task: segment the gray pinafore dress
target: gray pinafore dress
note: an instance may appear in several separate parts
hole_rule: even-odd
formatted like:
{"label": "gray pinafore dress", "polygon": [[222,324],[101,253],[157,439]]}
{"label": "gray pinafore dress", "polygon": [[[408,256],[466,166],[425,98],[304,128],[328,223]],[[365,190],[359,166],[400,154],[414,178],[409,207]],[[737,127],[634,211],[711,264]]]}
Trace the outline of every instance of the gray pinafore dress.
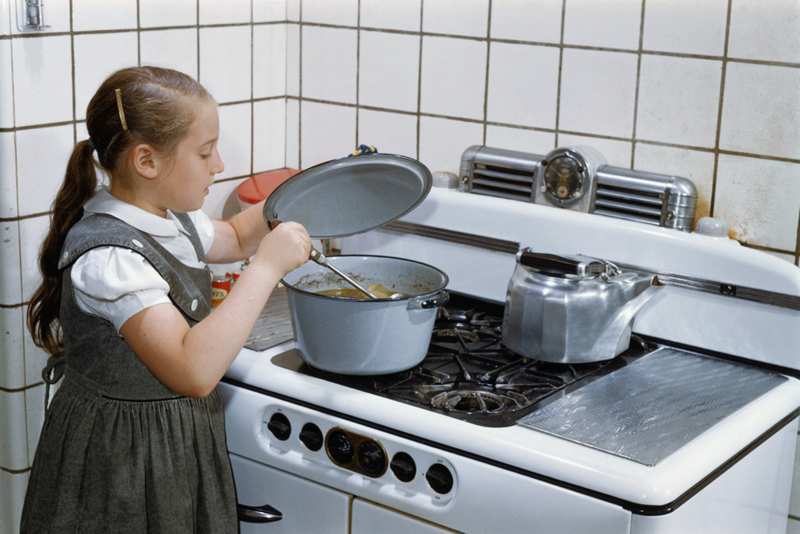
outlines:
{"label": "gray pinafore dress", "polygon": [[[61,321],[64,339],[63,382],[49,406],[31,471],[21,521],[21,533],[137,533],[238,533],[235,491],[227,451],[222,403],[216,391],[202,399],[186,398],[166,387],[146,368],[109,321],[85,313],[77,306],[70,275],[72,263],[82,254],[95,247],[110,245],[129,248],[144,256],[170,285],[170,298],[192,326],[209,314],[211,301],[210,270],[186,267],[148,235],[111,216],[93,215],[82,219],[68,234],[59,267],[63,270]],[[185,214],[175,214],[190,235],[199,259],[206,260],[193,223]]]}

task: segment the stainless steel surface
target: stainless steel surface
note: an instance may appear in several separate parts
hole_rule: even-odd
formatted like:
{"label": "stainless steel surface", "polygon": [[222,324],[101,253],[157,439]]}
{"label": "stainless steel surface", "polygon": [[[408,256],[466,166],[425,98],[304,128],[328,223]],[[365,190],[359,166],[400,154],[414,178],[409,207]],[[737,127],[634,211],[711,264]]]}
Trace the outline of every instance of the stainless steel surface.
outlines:
{"label": "stainless steel surface", "polygon": [[319,295],[319,291],[341,287],[340,278],[323,267],[309,262],[285,276],[283,282],[287,285],[289,306],[297,351],[301,358],[312,367],[326,371],[345,374],[365,375],[397,372],[414,366],[425,357],[429,344],[438,306],[447,301],[447,294],[443,291],[448,282],[447,274],[427,264],[397,258],[374,256],[336,256],[327,259],[365,286],[374,283],[382,284],[390,291],[412,295],[397,299],[357,299]]}
{"label": "stainless steel surface", "polygon": [[288,303],[285,287],[278,287],[272,293],[258,319],[244,347],[256,351],[262,351],[292,339],[293,335]]}
{"label": "stainless steel surface", "polygon": [[341,271],[330,263],[324,255],[312,247],[310,253],[310,259],[316,263],[327,268],[336,274],[356,289],[363,293],[365,295],[372,299],[377,299],[379,298],[359,284],[349,276]]}
{"label": "stainless steel surface", "polygon": [[786,377],[760,369],[671,348],[661,348],[645,356],[626,367],[574,391],[520,420],[518,424],[651,466],[655,465],[734,412],[786,381]]}
{"label": "stainless steel surface", "polygon": [[460,232],[450,230],[446,230],[403,221],[395,221],[382,226],[383,229],[401,233],[416,235],[442,240],[451,243],[457,243],[480,248],[492,251],[516,254],[520,248],[520,244],[516,242],[503,240]]}
{"label": "stainless steel surface", "polygon": [[[621,272],[611,263],[599,261],[606,271],[597,275],[598,260],[580,256],[564,257],[564,263],[571,260],[574,274],[557,273],[555,268],[540,269],[522,264],[531,252],[526,249],[517,254],[517,264],[508,285],[503,324],[503,342],[511,350],[521,355],[548,362],[567,363],[584,363],[608,360],[628,349],[634,315],[660,288],[653,276],[638,275],[634,272]],[[533,260],[527,259],[532,266],[536,264]],[[540,256],[539,263],[547,259]]]}
{"label": "stainless steel surface", "polygon": [[309,168],[283,182],[269,197],[264,206],[264,220],[276,219],[286,221],[294,221],[302,224],[313,238],[332,238],[348,236],[375,228],[401,217],[416,207],[429,194],[432,179],[430,171],[418,161],[403,156],[384,154],[374,154],[337,159]]}
{"label": "stainless steel surface", "polygon": [[[462,155],[459,191],[553,206],[686,231],[692,231],[697,197],[696,188],[690,180],[684,178],[609,166],[597,151],[589,147],[558,147],[545,156],[476,145],[468,148]],[[577,197],[561,198],[549,191],[544,181],[548,165],[560,157],[569,157],[576,163],[583,177]]]}

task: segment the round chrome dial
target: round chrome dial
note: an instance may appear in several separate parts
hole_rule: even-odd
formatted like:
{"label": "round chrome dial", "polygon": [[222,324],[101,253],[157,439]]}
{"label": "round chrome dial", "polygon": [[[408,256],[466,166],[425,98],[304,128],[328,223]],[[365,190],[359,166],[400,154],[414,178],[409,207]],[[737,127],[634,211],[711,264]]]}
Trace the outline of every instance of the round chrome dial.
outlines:
{"label": "round chrome dial", "polygon": [[575,205],[584,197],[588,190],[587,185],[589,181],[586,165],[572,153],[567,152],[559,155],[548,161],[543,162],[544,167],[543,182],[541,186],[541,191],[550,202],[557,206],[568,207]]}

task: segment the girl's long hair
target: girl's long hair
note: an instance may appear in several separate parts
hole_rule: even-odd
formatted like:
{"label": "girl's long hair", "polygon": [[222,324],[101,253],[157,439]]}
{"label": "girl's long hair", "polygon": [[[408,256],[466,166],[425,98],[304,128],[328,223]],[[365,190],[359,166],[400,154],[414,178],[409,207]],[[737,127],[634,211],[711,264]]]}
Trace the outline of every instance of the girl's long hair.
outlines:
{"label": "girl's long hair", "polygon": [[[201,101],[213,101],[209,93],[194,79],[177,71],[154,67],[134,67],[120,70],[113,74],[102,84],[89,103],[86,116],[89,139],[76,144],[69,159],[63,183],[52,206],[51,224],[42,246],[39,260],[42,282],[31,298],[27,315],[29,328],[35,344],[51,354],[57,353],[63,347],[60,319],[62,273],[58,268],[58,261],[68,232],[82,217],[84,204],[90,199],[98,185],[97,164],[114,179],[128,150],[143,142],[164,155],[171,155],[196,119]],[[118,108],[117,89],[122,106],[122,114]],[[97,150],[97,163],[92,155]],[[123,128],[123,115],[127,128]]]}

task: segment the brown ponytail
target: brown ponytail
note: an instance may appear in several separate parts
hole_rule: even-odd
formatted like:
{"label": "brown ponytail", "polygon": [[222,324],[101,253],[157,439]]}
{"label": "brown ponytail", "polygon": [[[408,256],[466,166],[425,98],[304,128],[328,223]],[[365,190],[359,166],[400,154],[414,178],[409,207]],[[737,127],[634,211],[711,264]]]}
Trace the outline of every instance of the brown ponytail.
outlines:
{"label": "brown ponytail", "polygon": [[[137,67],[121,70],[113,74],[103,83],[89,103],[86,116],[90,140],[77,143],[69,160],[64,180],[54,202],[50,228],[42,246],[39,261],[43,281],[31,298],[28,311],[28,325],[35,344],[51,354],[57,353],[62,347],[60,324],[60,310],[62,275],[58,268],[59,257],[68,232],[82,217],[84,204],[91,198],[98,183],[93,151],[97,149],[97,161],[114,181],[119,175],[119,169],[126,153],[136,145],[146,143],[165,155],[171,155],[196,119],[200,101],[213,101],[209,93],[194,79],[177,71],[153,67]],[[119,90],[122,112],[119,107],[115,90]]]}

